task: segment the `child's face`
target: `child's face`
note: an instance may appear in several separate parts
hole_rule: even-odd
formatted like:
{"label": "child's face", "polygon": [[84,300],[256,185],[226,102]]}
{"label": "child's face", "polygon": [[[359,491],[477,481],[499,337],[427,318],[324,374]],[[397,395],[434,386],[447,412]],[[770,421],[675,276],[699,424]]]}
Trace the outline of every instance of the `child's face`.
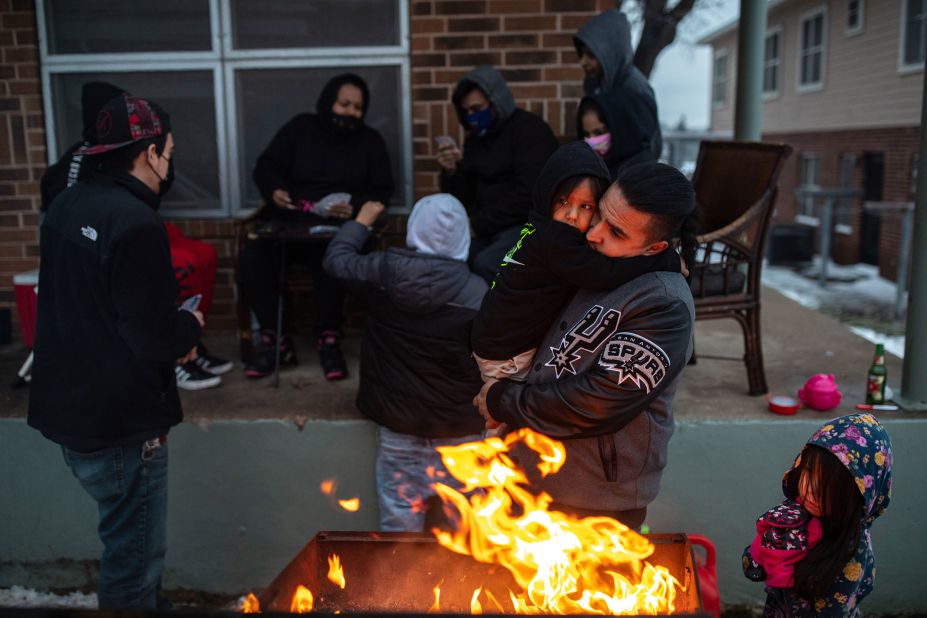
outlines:
{"label": "child's face", "polygon": [[817,482],[813,473],[806,469],[802,471],[799,481],[798,493],[801,498],[804,508],[813,516],[820,517],[822,513],[821,507],[817,497]]}
{"label": "child's face", "polygon": [[584,233],[588,230],[591,221],[596,209],[596,201],[592,183],[589,179],[584,179],[567,195],[560,195],[553,204],[552,215],[553,219],[570,225]]}

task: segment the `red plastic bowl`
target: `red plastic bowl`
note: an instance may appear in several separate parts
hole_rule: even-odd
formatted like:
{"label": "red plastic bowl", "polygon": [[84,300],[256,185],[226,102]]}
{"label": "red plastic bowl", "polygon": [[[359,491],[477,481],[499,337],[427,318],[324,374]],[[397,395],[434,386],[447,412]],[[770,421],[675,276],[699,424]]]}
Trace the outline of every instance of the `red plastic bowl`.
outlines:
{"label": "red plastic bowl", "polygon": [[767,398],[768,407],[771,412],[782,415],[792,415],[797,412],[801,405],[799,401],[791,397],[780,395],[774,395]]}

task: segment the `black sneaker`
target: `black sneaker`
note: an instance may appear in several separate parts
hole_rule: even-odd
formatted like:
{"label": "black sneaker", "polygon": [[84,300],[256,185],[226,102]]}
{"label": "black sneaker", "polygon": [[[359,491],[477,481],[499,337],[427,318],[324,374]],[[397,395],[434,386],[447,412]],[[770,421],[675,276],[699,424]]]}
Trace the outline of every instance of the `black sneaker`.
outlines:
{"label": "black sneaker", "polygon": [[326,379],[331,380],[337,380],[347,378],[347,369],[345,360],[338,343],[338,334],[333,331],[323,331],[319,337],[317,345],[320,356],[320,360]]}
{"label": "black sneaker", "polygon": [[[245,366],[244,373],[246,377],[255,379],[269,376],[273,373],[276,356],[276,352],[272,343],[275,337],[274,333],[262,333],[262,348],[257,352],[252,361]],[[288,336],[282,336],[280,342],[280,359],[279,363],[280,369],[297,365],[298,361],[291,341]]]}
{"label": "black sneaker", "polygon": [[201,390],[215,387],[220,385],[222,380],[221,377],[208,373],[202,369],[193,361],[175,366],[175,373],[178,388],[186,390]]}
{"label": "black sneaker", "polygon": [[201,342],[197,344],[197,357],[193,362],[203,370],[213,375],[221,375],[226,373],[232,369],[233,365],[232,361],[210,355],[205,345]]}

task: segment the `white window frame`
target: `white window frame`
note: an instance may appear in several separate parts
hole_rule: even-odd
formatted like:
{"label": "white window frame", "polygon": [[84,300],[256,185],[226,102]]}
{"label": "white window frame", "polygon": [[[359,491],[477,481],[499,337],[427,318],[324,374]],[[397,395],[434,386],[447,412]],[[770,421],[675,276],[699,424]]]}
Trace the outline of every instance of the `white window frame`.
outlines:
{"label": "white window frame", "polygon": [[[865,0],[846,0],[846,4],[845,35],[849,37],[855,36],[863,33],[865,26]],[[854,27],[850,26],[849,21],[849,8],[851,2],[858,2],[859,6],[859,23]]]}
{"label": "white window frame", "polygon": [[[819,153],[810,151],[799,153],[799,187],[819,187],[819,182],[821,155]],[[811,215],[805,214],[806,209],[805,204],[814,204],[814,198],[810,197],[802,197],[798,199],[798,207],[794,222],[815,226],[819,226],[819,218],[813,214]],[[812,160],[817,161],[815,178],[813,183],[809,185],[805,185],[802,178],[806,160]]]}
{"label": "white window frame", "polygon": [[[784,39],[782,25],[776,25],[767,30],[764,37],[764,48],[763,75],[760,80],[765,84],[765,75],[766,69],[774,65],[776,73],[776,89],[769,91],[762,90],[762,98],[764,101],[778,98],[781,94],[782,89],[781,86],[784,73],[782,69],[783,65],[783,43]],[[778,36],[777,55],[776,60],[767,64],[765,57],[766,40],[772,36]]]}
{"label": "white window frame", "polygon": [[[238,123],[235,73],[236,69],[323,68],[328,67],[391,66],[399,68],[401,100],[399,107],[400,137],[403,141],[403,157],[400,167],[406,200],[413,200],[413,152],[411,95],[411,75],[409,21],[409,1],[395,0],[398,8],[399,44],[371,47],[253,49],[233,49],[231,0],[209,0],[211,48],[203,51],[77,54],[49,54],[44,1],[35,2],[46,132],[47,159],[50,166],[59,158],[52,92],[52,76],[65,73],[137,71],[141,72],[200,71],[211,70],[213,75],[218,167],[219,208],[207,210],[191,209],[172,209],[165,212],[172,218],[223,219],[245,216],[254,210],[245,207],[240,171]],[[398,210],[403,210],[408,205],[400,204]]]}
{"label": "white window frame", "polygon": [[908,11],[908,4],[909,0],[901,0],[900,5],[899,26],[900,30],[898,39],[899,41],[898,72],[902,74],[914,73],[923,70],[925,65],[924,62],[916,63],[907,63],[905,60],[906,35],[907,31],[906,22]]}
{"label": "white window frame", "polygon": [[[828,14],[827,5],[821,5],[804,13],[798,19],[796,43],[797,47],[796,79],[796,92],[800,94],[821,91],[826,83],[826,73],[828,38]],[[805,22],[810,21],[821,15],[822,21],[822,37],[820,49],[821,57],[821,72],[819,81],[802,84],[801,79],[802,60],[803,28]]]}
{"label": "white window frame", "polygon": [[[725,108],[729,105],[731,76],[731,64],[730,60],[732,56],[726,47],[715,51],[712,62],[711,103],[712,109],[721,109]],[[726,58],[726,74],[724,80],[724,94],[723,101],[715,101],[715,86],[718,80],[716,72],[717,62],[720,58]]]}

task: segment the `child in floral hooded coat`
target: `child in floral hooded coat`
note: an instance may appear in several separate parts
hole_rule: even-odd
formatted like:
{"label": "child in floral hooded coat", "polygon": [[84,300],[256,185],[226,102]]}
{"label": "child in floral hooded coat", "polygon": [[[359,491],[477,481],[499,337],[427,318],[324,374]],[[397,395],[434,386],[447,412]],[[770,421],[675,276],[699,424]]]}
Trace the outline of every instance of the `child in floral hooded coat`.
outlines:
{"label": "child in floral hooded coat", "polygon": [[757,523],[758,537],[743,552],[744,575],[755,581],[765,581],[767,596],[764,617],[812,616],[859,616],[859,603],[872,591],[875,571],[870,532],[872,523],[887,508],[891,495],[892,473],[892,450],[890,436],[872,414],[855,414],[833,419],[813,434],[783,479],[783,489],[786,500],[760,517]]}

